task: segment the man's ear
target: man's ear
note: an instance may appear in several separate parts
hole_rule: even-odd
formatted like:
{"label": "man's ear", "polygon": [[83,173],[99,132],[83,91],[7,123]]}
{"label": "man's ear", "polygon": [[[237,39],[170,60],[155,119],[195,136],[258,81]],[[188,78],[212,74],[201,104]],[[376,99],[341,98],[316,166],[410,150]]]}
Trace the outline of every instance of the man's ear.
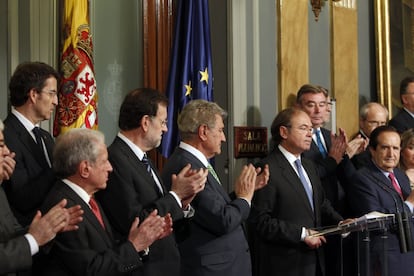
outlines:
{"label": "man's ear", "polygon": [[90,167],[88,161],[84,160],[78,165],[79,175],[83,178],[88,178],[89,176],[90,171]]}
{"label": "man's ear", "polygon": [[150,121],[151,119],[149,115],[146,115],[141,118],[141,120],[140,125],[144,132],[147,132],[149,128]]}
{"label": "man's ear", "polygon": [[200,125],[198,129],[198,135],[202,141],[206,141],[208,139],[207,136],[208,126],[204,124],[202,125]]}
{"label": "man's ear", "polygon": [[279,131],[280,136],[284,139],[287,139],[288,133],[288,128],[285,126],[280,126]]}
{"label": "man's ear", "polygon": [[28,92],[28,100],[30,100],[30,102],[35,103],[37,101],[38,95],[39,94],[37,90],[33,88]]}

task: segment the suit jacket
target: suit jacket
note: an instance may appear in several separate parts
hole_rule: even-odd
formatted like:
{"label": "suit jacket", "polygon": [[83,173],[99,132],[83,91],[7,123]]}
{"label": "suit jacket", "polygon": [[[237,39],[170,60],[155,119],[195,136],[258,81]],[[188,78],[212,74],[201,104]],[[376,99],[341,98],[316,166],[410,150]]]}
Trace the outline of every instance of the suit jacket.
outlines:
{"label": "suit jacket", "polygon": [[324,272],[324,258],[322,249],[312,250],[301,240],[302,227],[311,228],[337,224],[342,218],[333,208],[325,196],[316,170],[311,161],[302,157],[302,164],[309,177],[313,190],[314,211],[313,212],[304,188],[297,174],[277,147],[273,152],[259,162],[259,166],[269,164],[270,178],[267,186],[256,192],[253,199],[252,210],[250,220],[253,226],[253,252],[255,263],[255,275],[260,276],[275,275],[275,273],[288,276],[314,276],[318,266],[320,271]]}
{"label": "suit jacket", "polygon": [[[110,174],[106,189],[97,193],[96,197],[98,198],[113,227],[117,239],[125,239],[129,232],[130,227],[135,217],[139,217],[141,222],[154,209],[158,210],[159,215],[164,216],[169,212],[172,216],[174,222],[184,217],[182,210],[173,196],[163,186],[163,195],[161,195],[151,175],[147,172],[146,167],[138,158],[128,145],[117,136],[108,149],[109,159],[113,167],[113,172]],[[173,234],[163,239],[155,242],[150,246],[150,253],[145,265],[145,275],[178,275],[179,267],[179,253]],[[158,175],[155,169],[154,172]]]}
{"label": "suit jacket", "polygon": [[79,229],[74,231],[59,233],[56,237],[50,250],[46,256],[47,258],[42,265],[43,271],[37,275],[106,275],[110,276],[119,275],[141,275],[142,262],[132,243],[125,241],[119,244],[114,241],[110,224],[102,209],[100,209],[105,226],[105,230],[101,225],[90,208],[71,188],[61,181],[57,181],[55,185],[48,195],[42,208],[44,213],[65,197],[68,201],[67,206],[81,205],[83,212],[83,221],[79,223]]}
{"label": "suit jacket", "polygon": [[32,263],[32,258],[29,244],[24,235],[24,230],[17,221],[12,212],[8,203],[6,196],[2,187],[0,185],[0,275],[15,275],[14,273],[21,270],[30,268]]}
{"label": "suit jacket", "polygon": [[[400,211],[405,210],[411,214],[408,209],[392,186],[391,182],[371,161],[369,165],[357,171],[351,186],[349,195],[350,205],[353,211],[356,216],[361,216],[372,211],[378,211],[384,213],[397,213],[397,205]],[[389,270],[388,275],[414,275],[414,252],[400,254],[399,240],[395,230],[391,227],[391,231],[388,231],[387,249],[388,265]],[[371,232],[371,256],[373,260],[381,259],[383,247],[382,239],[379,233]],[[404,200],[410,193],[410,189],[408,177],[400,169],[394,169],[394,173],[402,190]],[[411,223],[412,231],[414,228],[413,222]]]}
{"label": "suit jacket", "polygon": [[[337,211],[343,215],[346,215],[347,209],[345,197],[347,186],[347,184],[356,170],[347,155],[344,156],[342,161],[338,164],[336,162],[332,157],[328,156],[324,158],[320,152],[316,143],[312,140],[311,146],[309,150],[304,152],[302,156],[313,161],[315,163],[318,174],[321,179],[323,188],[325,189],[326,196],[330,201],[332,205]],[[325,141],[328,153],[331,146],[331,137],[330,139],[331,132],[327,129],[321,127],[321,133]]]}
{"label": "suit jacket", "polygon": [[[242,225],[244,221],[248,218],[250,208],[247,202],[242,199],[231,199],[223,188],[211,174],[209,174],[207,180],[204,190],[197,194],[191,204],[195,210],[195,215],[187,221],[188,231],[176,232],[178,242],[181,255],[181,275],[186,276],[190,275],[195,276],[207,275],[214,276],[246,276],[251,275],[251,265],[249,248]],[[192,169],[205,168],[201,161],[189,152],[177,147],[173,154],[168,160],[163,169],[162,177],[167,187],[171,187],[171,174],[176,174],[186,165],[191,163]]]}
{"label": "suit jacket", "polygon": [[400,134],[402,133],[406,130],[412,128],[414,128],[414,118],[404,109],[400,109],[400,111],[389,121],[389,125],[394,127]]}
{"label": "suit jacket", "polygon": [[[48,192],[55,181],[55,177],[53,171],[49,166],[44,155],[32,137],[15,115],[9,114],[4,122],[5,128],[3,132],[4,136],[5,142],[10,150],[16,153],[15,159],[16,163],[15,169],[10,180],[4,181],[3,185],[13,211],[19,223],[25,226],[30,225],[35,213],[40,207]],[[52,162],[52,152],[54,144],[54,140],[47,131],[40,129],[43,140],[50,159]]]}

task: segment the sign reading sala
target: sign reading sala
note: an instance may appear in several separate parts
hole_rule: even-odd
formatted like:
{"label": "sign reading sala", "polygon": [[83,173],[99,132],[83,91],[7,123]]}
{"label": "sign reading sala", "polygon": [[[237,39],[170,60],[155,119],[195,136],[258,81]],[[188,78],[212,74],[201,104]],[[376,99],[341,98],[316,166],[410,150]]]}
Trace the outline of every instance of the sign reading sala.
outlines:
{"label": "sign reading sala", "polygon": [[234,152],[235,158],[249,158],[262,157],[266,156],[268,151],[267,138],[267,127],[234,127],[235,142],[234,145]]}

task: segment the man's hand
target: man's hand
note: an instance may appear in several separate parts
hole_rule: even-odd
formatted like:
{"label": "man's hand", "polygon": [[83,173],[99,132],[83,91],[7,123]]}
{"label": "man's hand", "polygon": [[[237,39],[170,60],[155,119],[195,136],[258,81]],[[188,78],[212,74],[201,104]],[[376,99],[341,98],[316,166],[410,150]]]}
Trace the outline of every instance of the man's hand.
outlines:
{"label": "man's hand", "polygon": [[[16,162],[14,159],[15,155],[15,153],[14,152],[10,152],[10,151],[5,145],[5,148],[3,150],[3,180],[9,180],[15,168]],[[1,184],[1,179],[0,182]]]}
{"label": "man's hand", "polygon": [[138,252],[142,251],[147,248],[155,241],[162,237],[164,233],[166,228],[166,224],[165,219],[157,215],[157,210],[153,210],[149,215],[139,226],[139,218],[135,218],[135,219],[131,226],[129,234],[128,239],[133,245],[136,251]]}
{"label": "man's hand", "polygon": [[235,193],[238,198],[244,198],[248,200],[249,201],[251,201],[255,190],[256,178],[257,177],[256,168],[251,164],[244,166],[235,184]]}
{"label": "man's hand", "polygon": [[164,222],[165,224],[163,233],[158,237],[158,239],[162,239],[168,236],[172,233],[173,229],[172,227],[173,225],[173,221],[170,213],[166,213],[168,214],[164,217],[163,216]]}
{"label": "man's hand", "polygon": [[41,246],[45,244],[54,238],[58,232],[63,230],[68,224],[70,220],[69,210],[64,208],[67,204],[67,200],[63,199],[51,209],[43,216],[38,210],[30,226],[28,231],[35,239],[39,246]]}
{"label": "man's hand", "polygon": [[82,210],[80,205],[76,205],[67,209],[69,215],[69,219],[68,224],[60,231],[63,232],[64,232],[76,230],[79,228],[78,225],[83,219],[82,214],[83,216],[84,211]]}
{"label": "man's hand", "polygon": [[181,200],[184,208],[190,203],[197,193],[203,190],[205,186],[207,180],[208,170],[201,168],[197,170],[191,169],[191,165],[187,164],[180,172],[178,175],[174,174],[172,176],[172,185],[171,190],[176,193]]}
{"label": "man's hand", "polygon": [[366,147],[366,143],[365,139],[360,136],[362,135],[358,135],[358,136],[349,142],[348,141],[346,152],[347,153],[349,158],[351,159],[354,155],[358,154],[364,151]]}
{"label": "man's hand", "polygon": [[308,247],[312,249],[316,249],[323,245],[325,242],[326,244],[326,240],[324,236],[311,236],[314,234],[319,233],[316,231],[308,229],[308,231],[310,235],[307,235],[304,240]]}
{"label": "man's hand", "polygon": [[332,142],[328,155],[336,160],[337,165],[338,164],[340,163],[347,148],[346,137],[344,130],[340,128],[339,130],[339,134],[337,135],[331,133],[331,142]]}
{"label": "man's hand", "polygon": [[256,174],[257,174],[255,186],[255,191],[256,191],[262,188],[267,185],[270,176],[269,167],[267,163],[264,167],[263,172],[262,170],[259,166],[259,168],[256,168]]}

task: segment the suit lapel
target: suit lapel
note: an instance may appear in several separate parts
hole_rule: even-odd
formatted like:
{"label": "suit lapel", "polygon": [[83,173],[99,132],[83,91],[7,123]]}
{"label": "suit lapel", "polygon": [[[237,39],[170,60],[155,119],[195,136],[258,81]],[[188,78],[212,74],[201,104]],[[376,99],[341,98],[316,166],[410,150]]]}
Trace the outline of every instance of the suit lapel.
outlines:
{"label": "suit lapel", "polygon": [[[146,167],[132,150],[123,140],[118,137],[116,137],[114,141],[114,146],[118,149],[122,151],[124,156],[125,156],[129,159],[131,164],[132,164],[133,170],[137,170],[141,177],[145,179],[148,184],[151,185],[155,192],[157,193],[158,197],[162,197],[163,195],[161,194],[159,189],[152,176],[147,172],[147,168]],[[149,162],[151,166],[161,185],[164,194],[167,192],[165,188],[157,171],[152,164],[151,160],[149,160]]]}
{"label": "suit lapel", "polygon": [[[49,167],[49,165],[46,160],[46,158],[44,154],[31,135],[24,126],[17,118],[15,115],[11,114],[6,118],[7,122],[6,127],[13,128],[16,134],[15,138],[20,140],[22,145],[27,148],[28,151],[32,153],[32,155],[42,168]],[[51,143],[46,143],[46,140],[44,140],[47,147]],[[42,133],[42,138],[44,136]],[[50,151],[51,153],[51,148]]]}
{"label": "suit lapel", "polygon": [[[287,160],[280,151],[281,150],[276,150],[279,152],[276,156],[276,160],[277,164],[281,167],[282,171],[282,175],[285,179],[285,182],[292,187],[292,188],[295,192],[295,194],[301,197],[301,201],[305,206],[306,204],[306,209],[312,217],[314,217],[314,213],[310,204],[304,187],[300,179],[297,174]],[[315,204],[315,199],[314,201],[314,206]],[[305,170],[307,169],[304,166]],[[314,195],[313,198],[315,198]]]}
{"label": "suit lapel", "polygon": [[[220,183],[216,180],[214,176],[209,173],[207,177],[207,183],[205,184],[209,185],[221,195],[226,202],[230,202],[231,200],[229,196]],[[192,154],[189,152],[181,148],[177,148],[178,154],[182,155],[187,159],[188,159],[193,166],[191,167],[198,168],[202,168],[207,169],[201,161]]]}
{"label": "suit lapel", "polygon": [[103,228],[98,220],[92,211],[87,203],[82,199],[69,187],[63,182],[59,182],[60,189],[64,197],[72,201],[76,203],[74,204],[79,204],[84,212],[83,216],[85,221],[86,219],[90,225],[91,224],[101,236],[104,241],[109,245],[107,246],[112,246],[111,237],[112,239],[112,231],[108,220],[98,202],[98,204],[103,220],[105,224],[105,229]]}
{"label": "suit lapel", "polygon": [[322,128],[321,129],[321,130],[325,143],[327,150],[328,153],[329,151],[329,150],[331,147],[331,139],[330,137],[331,133],[328,129]]}

